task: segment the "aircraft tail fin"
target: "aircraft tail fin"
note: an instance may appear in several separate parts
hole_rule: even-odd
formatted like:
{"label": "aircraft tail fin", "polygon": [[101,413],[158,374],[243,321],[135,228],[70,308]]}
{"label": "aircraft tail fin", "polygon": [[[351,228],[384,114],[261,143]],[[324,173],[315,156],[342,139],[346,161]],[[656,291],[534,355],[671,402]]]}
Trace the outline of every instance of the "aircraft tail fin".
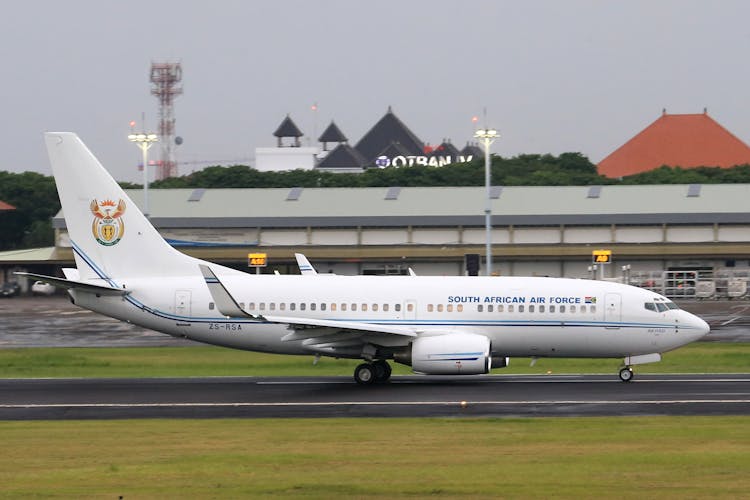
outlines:
{"label": "aircraft tail fin", "polygon": [[160,235],[140,210],[105,169],[75,133],[65,132],[51,132],[45,134],[47,148],[80,278],[84,281],[93,279],[118,280],[122,278],[144,276],[154,277],[195,274],[195,260],[173,249]]}

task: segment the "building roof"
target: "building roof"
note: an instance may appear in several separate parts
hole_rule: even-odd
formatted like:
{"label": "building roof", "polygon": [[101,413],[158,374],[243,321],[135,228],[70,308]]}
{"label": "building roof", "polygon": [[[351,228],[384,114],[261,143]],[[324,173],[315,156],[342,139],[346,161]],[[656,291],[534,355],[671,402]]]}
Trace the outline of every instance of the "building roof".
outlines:
{"label": "building roof", "polygon": [[0,201],[0,211],[6,211],[15,210],[15,207],[1,200]]}
{"label": "building roof", "polygon": [[364,157],[356,150],[348,144],[342,142],[328,154],[316,167],[319,169],[344,169],[361,168],[367,163]]}
{"label": "building roof", "polygon": [[455,158],[460,154],[459,150],[447,139],[444,139],[442,143],[434,148],[430,154],[430,156],[451,156]]}
{"label": "building roof", "polygon": [[475,159],[484,157],[484,151],[475,143],[467,142],[466,146],[462,149],[460,154],[466,157],[472,156],[474,160]]}
{"label": "building roof", "polygon": [[367,159],[368,163],[372,163],[390,143],[395,142],[399,143],[408,151],[410,155],[424,155],[424,144],[393,112],[390,105],[386,113],[359,141],[355,146],[358,151]]}
{"label": "building roof", "polygon": [[701,114],[667,114],[665,110],[660,117],[627,142],[601,161],[598,166],[599,173],[612,178],[627,176],[651,170],[664,165],[688,168],[703,166],[710,166],[726,168],[743,164],[750,164],[750,147],[719,124],[705,112]]}
{"label": "building roof", "polygon": [[399,142],[390,142],[383,150],[379,152],[376,158],[381,156],[385,156],[389,158],[393,158],[397,156],[406,156],[413,155],[413,153]]}
{"label": "building roof", "polygon": [[304,135],[292,120],[288,113],[274,133],[273,135],[280,138],[283,137],[300,137]]}
{"label": "building roof", "polygon": [[337,143],[347,142],[348,140],[335,123],[334,121],[331,121],[330,125],[328,126],[318,139],[318,141],[323,143],[332,142],[339,142]]}
{"label": "building roof", "polygon": [[[402,187],[397,200],[386,200],[387,187],[359,188],[304,188],[294,201],[288,201],[290,188],[256,189],[206,189],[199,201],[189,201],[195,190],[189,189],[150,189],[149,203],[152,220],[158,228],[187,228],[204,227],[227,228],[256,227],[346,227],[435,226],[458,225],[483,227],[486,192],[484,186],[471,187]],[[750,217],[750,184],[682,185],[554,186],[504,186],[498,198],[492,200],[492,221],[494,225],[539,226],[615,224],[702,224],[711,223],[746,224]],[[141,206],[142,190],[127,190],[134,203]],[[60,211],[53,221],[54,228],[66,227]],[[597,196],[592,196],[593,187],[601,188]]]}

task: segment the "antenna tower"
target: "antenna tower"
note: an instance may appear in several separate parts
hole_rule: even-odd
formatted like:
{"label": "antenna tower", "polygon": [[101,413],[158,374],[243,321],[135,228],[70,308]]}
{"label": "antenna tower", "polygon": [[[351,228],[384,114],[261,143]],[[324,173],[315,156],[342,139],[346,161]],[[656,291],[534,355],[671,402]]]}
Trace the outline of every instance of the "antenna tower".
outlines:
{"label": "antenna tower", "polygon": [[160,180],[177,175],[177,164],[174,157],[175,135],[174,98],[182,93],[181,81],[182,77],[181,63],[151,63],[150,81],[152,85],[151,92],[159,101],[159,126],[158,130],[161,154],[155,179]]}

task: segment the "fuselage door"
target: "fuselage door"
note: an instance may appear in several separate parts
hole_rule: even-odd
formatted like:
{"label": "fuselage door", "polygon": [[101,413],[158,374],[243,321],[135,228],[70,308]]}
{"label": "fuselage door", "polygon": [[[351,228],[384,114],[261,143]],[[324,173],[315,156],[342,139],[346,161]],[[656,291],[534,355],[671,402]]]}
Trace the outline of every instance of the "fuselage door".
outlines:
{"label": "fuselage door", "polygon": [[607,324],[607,328],[619,328],[622,317],[621,304],[621,295],[617,293],[607,293],[605,296],[605,315],[604,319]]}
{"label": "fuselage door", "polygon": [[177,290],[175,293],[175,314],[179,316],[187,317],[191,316],[191,291],[187,290]]}

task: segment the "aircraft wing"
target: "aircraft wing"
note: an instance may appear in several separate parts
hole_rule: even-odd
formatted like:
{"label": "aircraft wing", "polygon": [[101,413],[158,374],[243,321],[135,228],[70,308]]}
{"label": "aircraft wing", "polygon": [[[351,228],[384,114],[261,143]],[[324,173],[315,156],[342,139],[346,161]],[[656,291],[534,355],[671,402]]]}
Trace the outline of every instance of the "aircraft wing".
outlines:
{"label": "aircraft wing", "polygon": [[298,317],[270,316],[265,315],[264,318],[267,322],[287,324],[297,332],[317,328],[327,328],[340,331],[387,334],[408,337],[417,337],[417,332],[410,328],[393,325],[386,325],[367,322],[345,321]]}
{"label": "aircraft wing", "polygon": [[56,287],[61,288],[77,290],[104,295],[122,296],[130,293],[128,290],[124,289],[78,281],[49,276],[23,272],[16,272],[15,275],[23,276],[48,283]]}

